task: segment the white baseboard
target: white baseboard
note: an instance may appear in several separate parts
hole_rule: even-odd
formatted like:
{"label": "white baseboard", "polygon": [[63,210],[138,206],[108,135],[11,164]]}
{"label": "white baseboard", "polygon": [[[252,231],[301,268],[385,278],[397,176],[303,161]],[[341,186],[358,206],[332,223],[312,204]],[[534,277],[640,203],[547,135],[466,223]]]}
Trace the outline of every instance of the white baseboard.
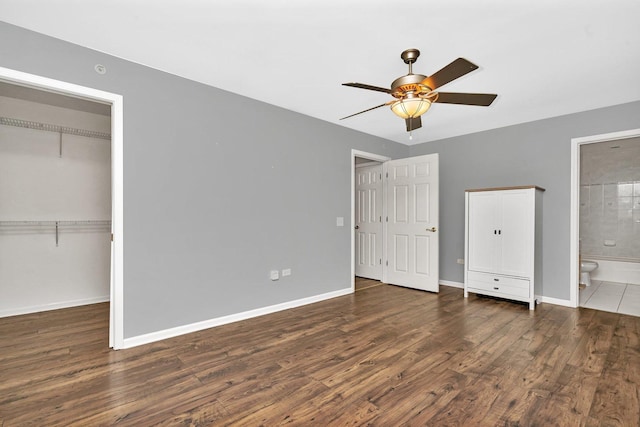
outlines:
{"label": "white baseboard", "polygon": [[67,301],[24,307],[0,310],[0,318],[20,315],[33,313],[54,310],[73,307],[106,302],[110,301],[109,295],[99,297]]}
{"label": "white baseboard", "polygon": [[124,349],[130,348],[198,331],[235,322],[240,321],[310,304],[346,295],[353,293],[353,289],[349,288],[340,290],[292,301],[225,316],[154,332],[124,339]]}
{"label": "white baseboard", "polygon": [[452,281],[440,280],[439,283],[441,285],[458,288],[463,289],[464,287],[464,283]]}
{"label": "white baseboard", "polygon": [[542,303],[546,303],[563,306],[572,308],[576,308],[571,302],[570,300],[559,299],[550,297],[539,296],[535,296],[537,300]]}

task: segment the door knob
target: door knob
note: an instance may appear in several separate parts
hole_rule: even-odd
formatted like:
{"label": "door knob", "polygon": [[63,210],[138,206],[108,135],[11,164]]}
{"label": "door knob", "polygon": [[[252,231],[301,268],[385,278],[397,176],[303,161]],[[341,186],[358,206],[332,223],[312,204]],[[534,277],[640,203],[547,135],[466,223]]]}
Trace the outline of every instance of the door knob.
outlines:
{"label": "door knob", "polygon": [[355,227],[356,230],[360,228],[359,227],[357,224]]}
{"label": "door knob", "polygon": [[426,231],[435,232],[437,231],[436,227],[433,227],[426,229]]}

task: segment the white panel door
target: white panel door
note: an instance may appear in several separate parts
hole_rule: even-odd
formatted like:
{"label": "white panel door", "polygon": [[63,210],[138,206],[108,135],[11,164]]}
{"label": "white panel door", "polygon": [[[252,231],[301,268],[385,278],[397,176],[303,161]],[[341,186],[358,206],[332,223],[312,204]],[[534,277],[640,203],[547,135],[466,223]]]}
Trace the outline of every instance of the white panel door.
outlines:
{"label": "white panel door", "polygon": [[439,292],[439,284],[438,199],[438,154],[427,155],[385,162],[386,170],[386,265],[384,282],[434,292]]}
{"label": "white panel door", "polygon": [[383,238],[382,229],[382,164],[356,168],[355,187],[356,194],[355,199],[355,272],[356,276],[378,280],[382,280],[382,242]]}

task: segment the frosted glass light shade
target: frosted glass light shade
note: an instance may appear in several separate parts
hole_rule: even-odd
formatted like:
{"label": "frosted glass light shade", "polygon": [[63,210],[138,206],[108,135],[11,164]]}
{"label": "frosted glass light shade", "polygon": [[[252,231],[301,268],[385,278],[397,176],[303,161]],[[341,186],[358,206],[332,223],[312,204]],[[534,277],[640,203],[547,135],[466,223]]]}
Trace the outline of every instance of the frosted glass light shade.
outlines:
{"label": "frosted glass light shade", "polygon": [[398,116],[404,119],[418,117],[427,112],[431,105],[431,101],[424,98],[416,97],[414,98],[407,98],[400,100],[396,102],[391,105],[391,110]]}

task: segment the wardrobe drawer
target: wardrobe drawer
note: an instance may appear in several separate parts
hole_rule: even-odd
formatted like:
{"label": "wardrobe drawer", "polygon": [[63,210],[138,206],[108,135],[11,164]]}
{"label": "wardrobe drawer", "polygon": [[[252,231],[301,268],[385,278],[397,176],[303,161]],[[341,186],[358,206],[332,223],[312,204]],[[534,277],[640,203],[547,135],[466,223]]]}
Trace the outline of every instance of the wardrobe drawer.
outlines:
{"label": "wardrobe drawer", "polygon": [[484,273],[473,272],[469,271],[467,278],[468,279],[467,286],[472,293],[474,288],[480,291],[488,291],[492,293],[499,293],[516,296],[524,298],[529,298],[530,286],[529,280]]}
{"label": "wardrobe drawer", "polygon": [[508,286],[519,287],[529,289],[529,280],[505,276],[494,274],[469,271],[468,274],[468,280],[473,281],[482,282],[494,284],[500,284]]}

